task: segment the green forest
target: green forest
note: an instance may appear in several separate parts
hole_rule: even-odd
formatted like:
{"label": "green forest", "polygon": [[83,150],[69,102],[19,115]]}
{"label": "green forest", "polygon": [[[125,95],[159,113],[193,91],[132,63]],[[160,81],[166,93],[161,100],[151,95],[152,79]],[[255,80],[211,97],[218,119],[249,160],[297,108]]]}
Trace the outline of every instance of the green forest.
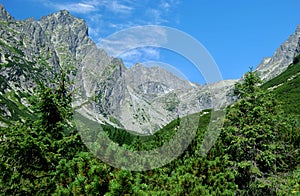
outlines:
{"label": "green forest", "polygon": [[[300,64],[297,57],[294,62],[287,70],[277,77],[263,84],[255,72],[248,71],[241,82],[236,84],[233,93],[238,99],[234,104],[226,108],[226,116],[224,124],[216,143],[205,155],[199,155],[199,150],[211,116],[211,110],[206,110],[192,116],[199,118],[199,123],[196,136],[190,145],[179,157],[163,167],[146,171],[131,171],[115,168],[98,159],[84,144],[74,122],[73,116],[74,110],[71,106],[73,93],[68,91],[68,81],[62,72],[58,85],[41,83],[30,98],[31,104],[29,108],[24,108],[21,118],[10,119],[10,127],[0,127],[0,195],[7,195],[176,195],[300,195],[300,156],[299,148],[300,142],[299,109],[298,98],[300,94],[299,82]],[[172,139],[181,123],[182,119],[178,118],[151,136],[141,136],[107,125],[103,125],[103,131],[117,146],[135,151],[140,151],[153,149]]]}

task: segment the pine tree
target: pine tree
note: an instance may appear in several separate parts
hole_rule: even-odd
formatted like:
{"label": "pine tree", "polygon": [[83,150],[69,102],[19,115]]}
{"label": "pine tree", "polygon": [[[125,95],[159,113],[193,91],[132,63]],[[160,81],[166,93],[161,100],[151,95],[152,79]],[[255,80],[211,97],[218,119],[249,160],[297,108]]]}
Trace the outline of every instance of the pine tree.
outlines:
{"label": "pine tree", "polygon": [[272,194],[276,193],[276,185],[268,184],[266,179],[271,176],[284,171],[288,164],[286,160],[286,155],[290,149],[284,142],[282,137],[284,132],[291,132],[292,127],[287,124],[279,106],[279,103],[270,92],[262,90],[259,85],[261,81],[255,72],[250,71],[245,76],[242,82],[235,85],[234,93],[240,99],[230,107],[229,107],[224,126],[220,136],[221,143],[217,144],[225,149],[220,150],[225,158],[227,155],[229,163],[227,167],[235,173],[235,181],[242,194],[261,194],[265,193]]}
{"label": "pine tree", "polygon": [[[57,87],[49,87],[41,83],[37,91],[32,97],[32,109],[35,119],[23,117],[22,121],[15,122],[13,126],[0,129],[0,156],[0,193],[16,195],[48,194],[54,191],[57,183],[51,179],[55,177],[55,171],[57,166],[62,158],[69,159],[75,155],[79,151],[84,149],[83,145],[78,134],[72,130],[74,130],[71,124],[72,111],[71,104],[71,97],[67,95],[66,76],[62,75]],[[53,86],[53,84],[48,85]]]}

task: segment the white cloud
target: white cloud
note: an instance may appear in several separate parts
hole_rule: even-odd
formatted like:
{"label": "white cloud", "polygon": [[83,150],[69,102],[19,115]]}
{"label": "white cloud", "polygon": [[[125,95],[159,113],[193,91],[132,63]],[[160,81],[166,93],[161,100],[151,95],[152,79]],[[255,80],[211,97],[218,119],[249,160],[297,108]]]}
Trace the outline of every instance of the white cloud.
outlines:
{"label": "white cloud", "polygon": [[122,4],[117,2],[118,1],[109,1],[109,4],[107,4],[107,9],[108,9],[115,13],[128,14],[132,13],[130,12],[133,11],[134,8],[127,5]]}
{"label": "white cloud", "polygon": [[61,3],[53,4],[53,5],[56,9],[63,10],[67,10],[71,12],[83,14],[86,14],[92,12],[97,11],[97,7],[95,5],[87,3],[67,3],[63,4]]}
{"label": "white cloud", "polygon": [[170,4],[167,2],[162,2],[162,4],[161,4],[163,8],[168,10],[170,8]]}
{"label": "white cloud", "polygon": [[120,31],[106,38],[101,40],[99,47],[104,49],[109,55],[123,59],[124,64],[128,67],[137,63],[141,63],[151,61],[156,61],[160,59],[160,51],[159,47],[160,47],[167,42],[166,34],[165,29],[158,26],[140,26],[136,27],[130,28],[124,31]]}
{"label": "white cloud", "polygon": [[89,29],[89,34],[92,38],[97,40],[99,36],[103,30],[103,27],[107,24],[104,24],[103,16],[100,14],[93,13],[88,17]]}
{"label": "white cloud", "polygon": [[167,42],[166,36],[167,36],[164,28],[159,26],[153,26],[149,25],[151,26],[138,26],[134,27],[121,31],[118,32],[107,37],[108,38],[101,39],[99,46],[100,47],[106,50],[109,55],[117,57],[118,56],[126,52],[136,48],[151,47],[159,47]]}
{"label": "white cloud", "polygon": [[119,56],[123,61],[126,66],[129,67],[137,63],[141,63],[146,62],[159,60],[160,56],[160,54],[159,49],[151,47],[147,47],[143,48],[139,48],[128,51],[123,54]]}
{"label": "white cloud", "polygon": [[125,4],[122,0],[116,1],[118,0],[81,0],[76,2],[68,3],[56,3],[52,1],[48,0],[43,1],[46,6],[55,7],[53,8],[61,10],[63,9],[67,10],[71,12],[82,14],[88,14],[92,12],[98,11],[102,9],[105,9],[110,11],[114,13],[123,14],[129,14],[134,8],[130,6]]}
{"label": "white cloud", "polygon": [[163,11],[159,9],[148,9],[147,12],[154,24],[160,24],[168,22],[167,18],[165,17],[163,17]]}
{"label": "white cloud", "polygon": [[[78,0],[63,2],[48,0],[42,0],[44,5],[59,10],[66,9],[72,13],[77,14],[88,22],[90,36],[97,42],[104,41],[103,36],[104,37],[118,31],[140,25],[156,25],[167,24],[170,19],[174,20],[174,15],[172,15],[172,11],[178,4],[180,0],[161,0],[157,2],[149,0],[139,1],[141,0]],[[116,54],[121,55],[115,51],[127,51],[134,50],[130,53],[124,54],[123,57],[129,59],[129,54],[133,55],[131,61],[136,61],[138,57],[144,59],[149,58],[153,60],[159,58],[159,50],[149,49],[138,50],[134,51],[136,47],[144,47],[144,43],[155,43],[158,43],[164,40],[158,40],[153,36],[157,35],[161,39],[164,37],[159,30],[156,32],[140,32],[139,40],[133,38],[129,36],[122,40],[122,43],[118,43],[119,40],[106,40],[106,49],[108,48]],[[145,41],[142,44],[137,42],[143,40]],[[120,49],[120,48],[126,49],[124,50]]]}

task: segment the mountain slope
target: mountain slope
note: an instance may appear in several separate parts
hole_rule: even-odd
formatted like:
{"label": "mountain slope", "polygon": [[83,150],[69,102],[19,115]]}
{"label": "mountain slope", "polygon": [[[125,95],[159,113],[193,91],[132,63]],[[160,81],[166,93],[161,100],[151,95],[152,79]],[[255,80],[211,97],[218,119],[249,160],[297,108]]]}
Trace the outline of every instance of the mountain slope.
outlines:
{"label": "mountain slope", "polygon": [[294,114],[298,116],[298,117],[300,121],[300,107],[299,103],[300,91],[300,64],[299,60],[300,56],[297,56],[294,61],[294,63],[287,67],[286,71],[285,71],[276,77],[262,85],[263,88],[267,89],[271,89],[277,97],[282,103],[283,110],[287,113],[290,114]]}
{"label": "mountain slope", "polygon": [[[139,64],[128,69],[124,65],[121,59],[109,57],[103,49],[99,49],[93,41],[89,38],[87,25],[85,21],[75,17],[65,10],[43,17],[38,22],[31,18],[23,21],[17,21],[0,5],[0,19],[1,81],[1,108],[3,121],[9,122],[9,118],[17,119],[24,105],[29,104],[27,99],[39,81],[43,81],[49,84],[56,80],[56,75],[65,72],[70,80],[75,82],[72,87],[76,94],[72,106],[87,117],[103,124],[108,124],[142,133],[153,133],[179,116],[196,113],[209,108],[220,108],[231,103],[235,100],[229,93],[236,80],[221,81],[215,84],[201,85],[190,83],[159,67],[145,67]],[[267,80],[281,73],[294,59],[295,55],[299,53],[299,44],[300,26],[292,36],[278,49],[270,60],[265,60],[257,69],[263,79]]]}
{"label": "mountain slope", "polygon": [[[70,194],[79,195],[244,195],[299,195],[299,124],[292,122],[283,115],[272,98],[268,93],[260,91],[259,86],[255,85],[256,78],[251,76],[248,81],[240,86],[240,92],[249,92],[245,98],[228,108],[224,126],[216,143],[205,156],[199,156],[205,132],[211,119],[209,110],[193,114],[200,121],[195,138],[185,151],[178,158],[161,168],[140,172],[114,168],[105,163],[109,159],[122,161],[125,156],[130,158],[132,154],[123,154],[115,151],[116,145],[126,144],[123,148],[132,148],[136,150],[149,150],[173,139],[182,118],[178,117],[159,131],[149,136],[142,136],[111,126],[102,126],[111,139],[116,142],[109,145],[99,141],[103,135],[98,131],[103,129],[95,121],[124,127],[136,126],[138,131],[149,132],[156,126],[161,126],[176,114],[184,115],[208,107],[220,107],[234,100],[228,93],[235,81],[229,81],[200,86],[184,81],[157,67],[148,68],[138,67],[127,69],[120,60],[106,55],[105,51],[98,49],[88,37],[86,25],[82,20],[74,18],[65,10],[43,18],[40,22],[29,19],[25,21],[16,21],[2,10],[0,25],[0,48],[1,52],[0,71],[0,120],[10,127],[0,127],[0,188],[0,193],[12,195],[66,195]],[[71,117],[70,104],[65,104],[66,98],[56,93],[55,88],[50,88],[37,105],[52,106],[45,110],[35,109],[38,117],[32,120],[27,119],[11,126],[8,125],[23,116],[33,115],[27,104],[35,104],[30,99],[40,81],[50,86],[57,86],[57,76],[67,73],[70,80],[76,79],[73,88],[80,94],[75,97],[74,107],[82,109],[80,114],[84,122],[91,120],[93,134],[86,138],[90,142],[95,142],[95,147],[104,147],[95,154],[105,154],[106,158],[100,161],[96,156],[87,150],[78,134],[87,134],[83,131],[78,132],[68,121]],[[294,58],[295,63],[279,76],[265,84],[264,88],[271,88],[286,106],[285,110],[297,108],[299,79],[299,58]],[[148,159],[143,157],[128,164],[160,163],[160,159]],[[175,148],[167,149],[166,154],[180,149],[186,141],[176,143]],[[212,95],[218,98],[215,106],[211,100]],[[64,118],[50,122],[51,116]]]}
{"label": "mountain slope", "polygon": [[[1,87],[2,96],[1,105],[3,115],[17,116],[15,109],[23,104],[29,104],[26,98],[30,96],[32,89],[36,87],[38,82],[43,81],[48,84],[55,83],[56,76],[63,72],[67,73],[67,77],[75,83],[72,87],[77,93],[74,99],[73,106],[85,116],[98,122],[128,129],[143,133],[151,133],[160,128],[179,116],[183,116],[213,107],[211,101],[213,97],[217,98],[216,108],[227,104],[227,91],[232,87],[233,81],[224,82],[208,86],[202,86],[185,81],[159,67],[146,67],[139,65],[127,69],[119,58],[109,57],[103,49],[98,49],[95,44],[88,36],[88,28],[85,21],[75,17],[65,10],[43,17],[38,22],[31,18],[23,21],[17,21],[0,5],[1,51],[1,77],[4,82]],[[23,93],[17,96],[22,102],[7,103],[14,99],[8,96],[10,92],[15,93],[19,91]],[[23,97],[25,93],[29,94]]]}
{"label": "mountain slope", "polygon": [[275,77],[287,69],[288,66],[293,62],[294,58],[300,54],[300,25],[299,25],[294,33],[283,43],[280,46],[275,52],[273,56],[263,59],[261,63],[257,66],[257,70],[263,80],[267,81]]}

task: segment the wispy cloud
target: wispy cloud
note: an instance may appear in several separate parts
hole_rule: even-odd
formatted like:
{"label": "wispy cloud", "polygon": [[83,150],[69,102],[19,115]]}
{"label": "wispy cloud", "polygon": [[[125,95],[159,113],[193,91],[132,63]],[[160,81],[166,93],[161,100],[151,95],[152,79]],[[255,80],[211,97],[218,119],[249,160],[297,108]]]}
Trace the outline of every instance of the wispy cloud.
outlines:
{"label": "wispy cloud", "polygon": [[89,14],[88,18],[89,28],[89,35],[93,37],[94,38],[100,37],[99,36],[103,30],[103,28],[102,27],[106,25],[102,15],[98,13],[91,13],[93,14]]}
{"label": "wispy cloud", "polygon": [[160,24],[167,23],[168,21],[166,17],[163,17],[163,13],[164,14],[162,10],[158,9],[151,9],[151,8],[146,11],[146,12],[152,22],[152,23],[156,24]]}
{"label": "wispy cloud", "polygon": [[109,1],[109,3],[107,3],[107,8],[113,12],[117,13],[126,14],[130,14],[133,10],[134,8],[124,4],[122,4],[117,1]]}
{"label": "wispy cloud", "polygon": [[[89,30],[90,35],[99,46],[100,41],[109,35],[121,30],[136,26],[145,25],[164,25],[168,24],[168,21],[174,19],[174,13],[172,12],[178,5],[181,0],[157,0],[156,2],[149,0],[90,0],[59,1],[59,0],[41,0],[45,6],[50,7],[55,10],[60,10],[64,9],[70,11],[70,12],[83,18],[88,22]],[[136,49],[130,48],[130,52],[122,55],[121,57],[127,62],[131,62],[138,61],[139,58],[143,60],[156,60],[160,57],[159,50],[152,48]],[[136,44],[136,40],[128,40],[124,42],[129,45]],[[148,34],[148,32],[143,32],[142,34]],[[115,44],[115,42],[110,44]]]}
{"label": "wispy cloud", "polygon": [[[83,18],[88,22],[89,26],[89,32],[92,37],[97,41],[102,36],[101,34],[105,31],[109,31],[108,29],[113,27],[108,25],[113,22],[111,18],[109,18],[113,13],[114,17],[114,21],[118,21],[117,26],[121,22],[123,15],[130,15],[134,10],[135,3],[133,1],[135,0],[77,0],[70,2],[64,2],[52,0],[40,0],[45,6],[50,8],[54,10],[67,10],[74,14],[79,14],[79,16]],[[125,22],[123,21],[124,25],[127,21]],[[105,13],[105,15],[102,14]]]}
{"label": "wispy cloud", "polygon": [[159,49],[151,47],[146,47],[144,48],[139,48],[128,51],[123,54],[119,56],[123,61],[126,66],[129,67],[137,63],[142,63],[151,61],[155,61],[159,60],[160,56],[160,52]]}
{"label": "wispy cloud", "polygon": [[164,28],[157,26],[149,25],[151,26],[140,26],[129,28],[124,31],[120,31],[108,37],[101,40],[99,47],[104,49],[110,56],[121,58],[126,66],[129,67],[137,63],[137,62],[142,63],[152,61],[158,61],[160,58],[160,47],[164,44],[166,44],[168,40],[166,38],[167,36]]}
{"label": "wispy cloud", "polygon": [[162,2],[161,4],[164,9],[168,9],[172,6],[167,2]]}
{"label": "wispy cloud", "polygon": [[55,8],[55,9],[62,10],[67,10],[74,13],[86,14],[97,11],[98,10],[97,3],[96,5],[94,1],[82,1],[84,2],[72,3],[58,3],[50,2],[46,5],[50,6],[49,5]]}
{"label": "wispy cloud", "polygon": [[[166,24],[175,17],[171,13],[172,8],[176,8],[181,0],[161,0],[157,2],[154,2],[150,0],[138,1],[140,0],[84,0],[66,1],[64,2],[56,0],[41,0],[45,6],[50,7],[56,10],[61,10],[65,9],[75,14],[79,14],[88,21],[90,28],[94,30],[93,32],[98,32],[94,29],[99,29],[100,24],[104,28],[111,28],[111,30],[116,31],[126,28],[138,25],[142,25],[153,24],[153,25]],[[101,18],[102,22],[98,19]],[[107,25],[103,24],[106,23]]]}
{"label": "wispy cloud", "polygon": [[44,5],[49,6],[60,10],[65,9],[71,12],[75,13],[84,14],[88,14],[92,12],[99,11],[104,9],[114,13],[125,14],[129,14],[134,8],[129,5],[126,5],[122,0],[116,1],[118,0],[83,0],[72,2],[66,2],[64,3],[60,2],[56,2],[48,0],[44,0]]}
{"label": "wispy cloud", "polygon": [[108,52],[109,55],[117,57],[122,54],[133,49],[140,48],[149,47],[159,47],[163,44],[167,43],[166,34],[164,27],[150,25],[148,26],[138,26],[126,29],[127,30],[116,32],[118,33],[112,34],[112,35],[102,39],[101,40],[98,46],[104,49]]}

